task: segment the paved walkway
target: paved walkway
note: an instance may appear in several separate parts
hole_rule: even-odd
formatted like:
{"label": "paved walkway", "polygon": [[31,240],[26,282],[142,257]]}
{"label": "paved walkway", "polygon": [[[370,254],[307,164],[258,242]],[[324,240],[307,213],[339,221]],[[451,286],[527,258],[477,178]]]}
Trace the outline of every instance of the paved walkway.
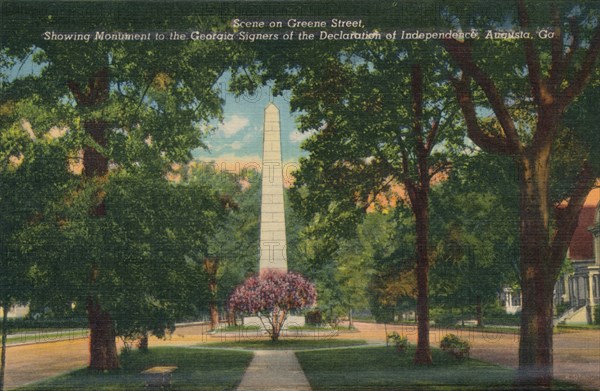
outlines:
{"label": "paved walkway", "polygon": [[249,367],[247,369],[237,390],[240,391],[310,391],[311,387],[295,355],[294,351],[288,350],[259,350],[254,352],[254,356]]}

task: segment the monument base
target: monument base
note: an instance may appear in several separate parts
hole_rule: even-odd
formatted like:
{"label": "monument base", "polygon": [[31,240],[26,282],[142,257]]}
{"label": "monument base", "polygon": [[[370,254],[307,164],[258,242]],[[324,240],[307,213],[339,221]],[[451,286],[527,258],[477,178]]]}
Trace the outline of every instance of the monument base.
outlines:
{"label": "monument base", "polygon": [[[305,316],[298,316],[288,315],[283,326],[283,329],[286,329],[291,326],[301,327],[305,325]],[[257,326],[264,330],[264,326],[263,324],[258,316],[250,316],[248,317],[244,317],[242,321],[244,326]]]}

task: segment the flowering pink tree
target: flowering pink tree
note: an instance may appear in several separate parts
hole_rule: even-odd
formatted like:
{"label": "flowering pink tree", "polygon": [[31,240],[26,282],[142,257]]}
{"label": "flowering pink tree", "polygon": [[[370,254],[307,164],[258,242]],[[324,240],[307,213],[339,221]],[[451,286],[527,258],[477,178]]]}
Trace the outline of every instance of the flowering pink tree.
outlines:
{"label": "flowering pink tree", "polygon": [[239,312],[257,315],[267,330],[273,341],[277,341],[286,318],[290,310],[299,309],[312,306],[316,300],[316,291],[314,285],[301,275],[293,272],[286,273],[269,269],[259,275],[248,278],[245,282],[234,290],[229,300],[229,307]]}

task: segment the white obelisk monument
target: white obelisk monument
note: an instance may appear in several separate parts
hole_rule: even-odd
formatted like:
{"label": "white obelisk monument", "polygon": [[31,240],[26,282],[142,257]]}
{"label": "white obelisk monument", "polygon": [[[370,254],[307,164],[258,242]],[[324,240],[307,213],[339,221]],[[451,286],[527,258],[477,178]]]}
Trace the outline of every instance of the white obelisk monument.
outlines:
{"label": "white obelisk monument", "polygon": [[[265,109],[264,120],[263,144],[262,180],[260,223],[260,250],[259,273],[269,270],[275,270],[287,272],[287,257],[283,178],[283,167],[281,153],[281,135],[279,110],[273,103],[269,103]],[[290,326],[302,326],[306,323],[304,316],[298,316],[288,315],[283,328]],[[243,318],[243,325],[255,325],[262,328],[264,325],[257,316]]]}
{"label": "white obelisk monument", "polygon": [[261,206],[260,219],[260,255],[259,268],[260,272],[271,269],[287,272],[287,257],[283,178],[283,167],[281,153],[280,117],[279,110],[273,103],[269,103],[265,109],[264,118],[263,145]]}

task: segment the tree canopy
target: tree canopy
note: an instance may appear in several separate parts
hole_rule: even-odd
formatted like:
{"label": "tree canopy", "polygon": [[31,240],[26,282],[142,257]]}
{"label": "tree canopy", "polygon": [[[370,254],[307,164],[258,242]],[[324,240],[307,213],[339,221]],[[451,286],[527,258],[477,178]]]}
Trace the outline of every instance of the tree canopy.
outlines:
{"label": "tree canopy", "polygon": [[[37,131],[45,132],[53,125],[69,134],[68,152],[82,173],[74,194],[64,195],[76,207],[62,211],[58,220],[48,225],[64,223],[63,230],[53,230],[52,235],[74,246],[68,253],[64,252],[69,246],[55,246],[71,266],[72,283],[64,285],[63,295],[70,296],[69,290],[88,293],[85,303],[91,331],[91,367],[105,370],[118,367],[115,340],[115,319],[104,306],[118,312],[116,302],[125,298],[107,294],[122,282],[120,274],[129,257],[154,258],[154,265],[164,256],[176,255],[180,248],[159,248],[174,238],[177,227],[169,227],[172,231],[153,231],[157,223],[152,215],[163,213],[143,208],[158,207],[178,214],[169,203],[180,197],[183,205],[199,194],[187,193],[195,187],[180,188],[181,194],[174,194],[162,178],[173,163],[189,161],[193,149],[203,146],[202,137],[207,133],[209,120],[220,115],[222,101],[217,85],[220,76],[242,57],[243,51],[231,51],[231,46],[218,42],[168,42],[116,40],[56,40],[44,38],[46,32],[60,31],[66,27],[81,32],[108,31],[115,32],[162,31],[167,28],[195,29],[226,28],[227,21],[214,6],[198,7],[196,16],[190,14],[191,8],[156,3],[148,9],[140,3],[64,3],[59,8],[49,3],[2,2],[2,66],[12,71],[3,74],[0,102],[2,106],[24,103],[45,109],[45,115],[27,119]],[[119,178],[130,177],[132,187],[126,190],[143,193],[143,180],[134,178],[138,174],[157,186],[151,190],[163,191],[167,204],[157,205],[150,196],[139,198],[148,202],[147,207],[137,203],[139,213],[147,213],[139,223],[124,210],[110,210],[126,200],[127,191],[118,191]],[[134,237],[114,237],[114,232],[143,228],[165,240],[138,246],[140,253],[126,251]],[[133,280],[131,287],[151,288],[155,281],[140,279],[138,285]],[[135,313],[140,314],[152,301],[139,295],[141,308]],[[50,278],[55,269],[42,264],[43,278]],[[182,246],[188,244],[185,237],[180,237]],[[146,249],[152,243],[158,247]],[[165,214],[166,221],[174,222]],[[210,231],[208,223],[203,229]]]}

